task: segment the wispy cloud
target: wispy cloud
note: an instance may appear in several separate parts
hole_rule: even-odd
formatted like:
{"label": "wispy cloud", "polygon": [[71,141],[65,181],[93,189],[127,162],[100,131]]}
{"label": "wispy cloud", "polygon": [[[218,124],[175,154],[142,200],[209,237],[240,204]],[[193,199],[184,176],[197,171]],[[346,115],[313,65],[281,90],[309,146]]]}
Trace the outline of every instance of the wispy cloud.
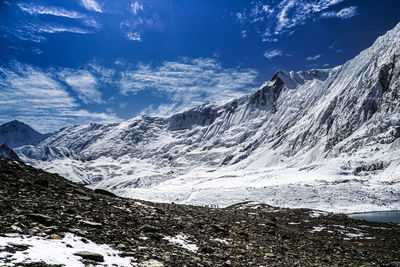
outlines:
{"label": "wispy cloud", "polygon": [[126,38],[132,41],[141,41],[141,37],[139,33],[137,32],[127,32],[126,34]]}
{"label": "wispy cloud", "polygon": [[120,29],[124,37],[129,40],[134,41],[145,41],[143,36],[147,35],[144,33],[157,32],[164,32],[166,25],[164,22],[164,18],[170,16],[171,13],[165,11],[171,11],[168,9],[163,9],[157,8],[156,2],[146,1],[148,5],[144,6],[144,4],[140,1],[133,1],[128,7],[129,11],[135,15],[130,14],[120,22]]}
{"label": "wispy cloud", "polygon": [[312,56],[306,58],[307,61],[313,61],[317,60],[323,56],[319,54],[318,55]]}
{"label": "wispy cloud", "polygon": [[136,1],[135,2],[131,4],[131,8],[132,12],[136,15],[138,12],[139,11],[143,11],[143,9],[144,9],[142,4]]}
{"label": "wispy cloud", "polygon": [[356,7],[348,7],[336,12],[327,10],[345,1],[346,0],[315,0],[311,1],[307,0],[284,0],[280,1],[269,1],[267,4],[260,1],[253,1],[250,8],[237,12],[232,15],[240,25],[240,31],[252,29],[253,28],[261,37],[263,41],[273,42],[277,41],[279,37],[285,34],[292,34],[296,26],[302,25],[314,19],[329,18],[348,18],[356,15]]}
{"label": "wispy cloud", "polygon": [[18,7],[25,12],[26,12],[32,15],[37,15],[35,14],[44,15],[49,15],[62,17],[73,18],[73,19],[84,18],[85,16],[75,11],[70,11],[63,8],[56,7],[52,7],[40,6],[41,5],[36,6],[23,3],[17,3]]}
{"label": "wispy cloud", "polygon": [[102,26],[98,21],[93,18],[86,18],[88,19],[84,19],[82,22],[84,25],[89,27],[92,28],[100,29]]}
{"label": "wispy cloud", "polygon": [[280,50],[269,50],[264,52],[264,57],[268,59],[271,59],[275,57],[280,56],[282,55],[282,51]]}
{"label": "wispy cloud", "polygon": [[[237,68],[224,68],[216,59],[204,58],[191,59],[187,58],[182,58],[176,61],[165,62],[159,65],[141,64],[135,65],[122,62],[115,63],[113,68],[104,67],[94,61],[77,68],[51,68],[43,69],[20,63],[10,63],[8,67],[0,67],[0,115],[0,123],[15,119],[21,120],[44,132],[51,131],[70,125],[92,122],[104,122],[119,121],[118,116],[108,109],[112,103],[119,104],[121,109],[126,107],[130,97],[144,91],[150,92],[161,100],[159,105],[151,105],[142,110],[141,114],[165,116],[188,109],[207,102],[213,102],[236,97],[246,94],[255,89],[258,72],[253,69]],[[110,87],[119,90],[120,94],[107,99],[105,93]],[[96,104],[96,111],[88,111],[92,104]]]}
{"label": "wispy cloud", "polygon": [[215,59],[204,58],[194,59],[184,58],[175,62],[165,62],[160,66],[153,66],[144,64],[140,64],[135,67],[130,67],[121,74],[120,86],[122,94],[136,94],[144,90],[150,90],[157,95],[169,98],[169,103],[163,104],[157,107],[151,106],[146,109],[141,113],[152,115],[164,116],[173,114],[206,102],[210,102],[233,98],[247,93],[255,87],[255,80],[258,74],[254,69],[223,68]]}
{"label": "wispy cloud", "polygon": [[102,9],[98,3],[94,0],[81,0],[82,5],[88,10],[90,11],[94,11],[100,13],[104,12],[102,10]]}
{"label": "wispy cloud", "polygon": [[21,120],[33,126],[42,132],[53,131],[65,126],[91,122],[106,122],[117,121],[120,119],[114,114],[110,114],[103,112],[91,112],[81,107],[63,84],[56,78],[57,70],[44,70],[19,63],[14,63],[8,68],[0,68],[0,89],[2,93],[0,96],[0,114],[2,114],[0,123],[15,119]]}
{"label": "wispy cloud", "polygon": [[[31,1],[29,3],[25,3],[22,1],[18,1],[8,3],[10,11],[19,19],[9,17],[7,22],[0,26],[0,31],[3,36],[4,37],[12,41],[16,41],[16,39],[33,42],[41,42],[47,40],[49,34],[64,33],[87,34],[93,33],[102,27],[100,23],[93,17],[88,14],[81,13],[68,8],[37,4]],[[19,14],[24,13],[29,14],[28,16]]]}
{"label": "wispy cloud", "polygon": [[27,25],[27,27],[26,28],[39,33],[48,33],[50,34],[55,33],[66,32],[82,34],[86,34],[91,33],[91,31],[86,29],[75,27],[69,27],[61,25],[45,25],[47,24],[40,25],[36,25],[30,24],[32,25]]}
{"label": "wispy cloud", "polygon": [[93,32],[88,29],[77,27],[72,27],[64,25],[50,24],[28,23],[18,24],[13,27],[2,27],[1,30],[6,33],[6,37],[13,36],[21,40],[26,41],[37,42],[41,42],[47,39],[45,34],[54,34],[64,32],[79,34],[89,34]]}
{"label": "wispy cloud", "polygon": [[39,55],[43,54],[43,51],[41,49],[37,48],[33,48],[32,51],[33,52],[37,55]]}
{"label": "wispy cloud", "polygon": [[333,18],[348,19],[357,15],[357,7],[355,6],[350,7],[344,8],[339,11],[333,11],[325,12],[321,14],[321,17],[326,18]]}
{"label": "wispy cloud", "polygon": [[58,74],[70,87],[73,90],[77,93],[79,98],[85,103],[103,103],[101,92],[95,88],[98,86],[97,81],[93,75],[89,71],[85,70],[66,70]]}

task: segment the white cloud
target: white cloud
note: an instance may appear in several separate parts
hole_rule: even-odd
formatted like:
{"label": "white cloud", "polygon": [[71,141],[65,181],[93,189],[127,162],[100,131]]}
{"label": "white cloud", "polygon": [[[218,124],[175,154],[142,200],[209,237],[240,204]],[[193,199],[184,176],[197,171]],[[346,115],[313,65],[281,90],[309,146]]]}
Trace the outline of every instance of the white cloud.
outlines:
{"label": "white cloud", "polygon": [[100,13],[102,13],[102,10],[99,4],[94,0],[81,0],[82,5],[88,10],[90,11],[94,11]]}
{"label": "white cloud", "polygon": [[131,9],[132,11],[135,15],[139,12],[137,11],[143,11],[143,5],[140,3],[136,1],[137,2],[133,2],[131,5]]}
{"label": "white cloud", "polygon": [[47,71],[18,63],[13,63],[8,69],[0,68],[0,89],[2,93],[0,96],[0,115],[1,113],[0,124],[15,119],[21,120],[31,125],[38,130],[42,132],[53,131],[65,126],[93,122],[109,122],[121,120],[114,114],[109,114],[102,112],[90,112],[82,108],[77,102],[75,98],[70,95],[64,85],[57,80],[56,75],[56,71]]}
{"label": "white cloud", "polygon": [[[45,41],[48,37],[47,34],[52,34],[64,32],[82,34],[89,34],[98,29],[102,26],[93,18],[79,12],[60,7],[37,5],[32,2],[28,3],[24,3],[18,0],[12,7],[32,15],[33,16],[22,16],[7,25],[0,26],[0,31],[4,37],[11,40],[15,39],[19,39],[24,41],[39,42]],[[47,16],[53,16],[61,18],[65,18],[74,19],[74,21],[62,19],[55,20]]]}
{"label": "white cloud", "polygon": [[28,24],[27,28],[32,30],[32,32],[43,33],[47,33],[51,34],[55,33],[66,32],[72,33],[85,34],[91,33],[91,31],[84,29],[76,27],[68,27],[60,25],[31,25],[33,24],[29,25]]}
{"label": "white cloud", "polygon": [[46,40],[45,34],[54,34],[58,33],[65,32],[80,34],[89,34],[93,32],[87,29],[76,27],[72,27],[60,25],[44,24],[25,23],[21,23],[13,27],[3,27],[2,29],[6,34],[7,38],[13,36],[21,40],[26,41],[36,42],[38,43]]}
{"label": "white cloud", "polygon": [[336,11],[325,12],[321,14],[321,17],[326,18],[335,18],[348,19],[357,15],[357,7],[355,6],[350,7],[344,8],[339,11],[335,12]]}
{"label": "white cloud", "polygon": [[275,42],[282,34],[293,34],[295,27],[302,25],[314,19],[331,17],[342,18],[347,18],[356,15],[355,7],[351,7],[345,8],[338,12],[329,12],[321,13],[328,9],[345,1],[343,0],[283,0],[279,1],[271,1],[266,4],[260,1],[255,1],[251,2],[251,7],[245,10],[232,14],[240,25],[240,31],[247,30],[253,28],[261,36],[263,41]]}
{"label": "white cloud", "polygon": [[271,59],[275,57],[280,56],[282,55],[282,51],[278,50],[269,50],[264,52],[264,57],[268,59]]}
{"label": "white cloud", "polygon": [[126,38],[132,41],[141,41],[141,37],[139,33],[137,32],[127,32],[126,34]]}
{"label": "white cloud", "polygon": [[212,102],[240,96],[254,89],[255,85],[255,80],[258,74],[254,69],[223,68],[215,59],[204,58],[194,59],[188,59],[184,58],[176,62],[165,62],[160,66],[154,67],[149,65],[141,64],[133,68],[132,66],[122,73],[120,83],[121,93],[126,94],[135,94],[145,90],[150,90],[161,97],[167,97],[170,103],[161,105],[157,107],[151,106],[144,110],[142,113],[150,115],[170,115],[206,102]]}
{"label": "white cloud", "polygon": [[23,3],[17,3],[18,7],[25,12],[26,12],[32,15],[38,14],[41,15],[50,15],[64,17],[76,19],[85,17],[84,15],[79,13],[75,11],[70,11],[63,8],[56,7],[36,6],[30,5]]}
{"label": "white cloud", "polygon": [[85,103],[103,103],[101,92],[96,89],[97,85],[98,87],[97,81],[94,77],[89,71],[85,70],[79,70],[81,71],[73,70],[66,70],[58,74],[71,88],[73,90],[77,93],[79,98]]}
{"label": "white cloud", "polygon": [[34,54],[39,55],[43,54],[44,53],[41,49],[37,48],[33,48],[32,51]]}
{"label": "white cloud", "polygon": [[320,55],[311,56],[306,58],[307,61],[313,61],[317,60],[323,56],[319,54]]}
{"label": "white cloud", "polygon": [[89,19],[84,19],[82,23],[87,26],[93,28],[95,28],[100,29],[102,26],[99,22],[92,18],[87,18]]}

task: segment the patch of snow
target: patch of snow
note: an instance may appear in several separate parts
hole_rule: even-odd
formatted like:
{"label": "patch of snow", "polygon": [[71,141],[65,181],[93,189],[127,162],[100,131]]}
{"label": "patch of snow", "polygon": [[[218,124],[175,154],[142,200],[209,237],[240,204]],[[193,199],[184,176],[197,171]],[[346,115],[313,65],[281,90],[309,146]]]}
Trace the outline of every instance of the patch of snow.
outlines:
{"label": "patch of snow", "polygon": [[184,234],[178,234],[177,236],[173,237],[167,236],[162,239],[164,239],[172,243],[182,247],[194,253],[196,253],[198,250],[199,249],[197,245],[196,244],[192,244],[188,242],[188,236],[187,236]]}
{"label": "patch of snow", "polygon": [[[85,243],[79,237],[67,232],[62,240],[46,239],[42,237],[33,236],[33,237],[26,236],[14,237],[0,237],[0,247],[10,246],[9,243],[29,245],[28,249],[24,251],[17,251],[13,253],[7,252],[0,252],[0,265],[5,266],[13,266],[16,264],[27,263],[44,262],[48,264],[83,267],[85,266],[80,260],[82,258],[73,254],[79,251],[88,251],[100,254],[104,256],[104,262],[98,264],[97,266],[129,266],[131,257],[127,257],[125,258],[118,256],[120,252],[111,248],[107,245],[99,245],[89,240]],[[10,263],[6,263],[5,259],[10,260]]]}
{"label": "patch of snow", "polygon": [[314,210],[310,212],[309,215],[309,216],[313,218],[320,217],[321,215],[325,216],[329,214],[326,212],[319,211],[315,210]]}
{"label": "patch of snow", "polygon": [[352,238],[361,237],[365,236],[364,235],[363,233],[346,233],[345,235]]}
{"label": "patch of snow", "polygon": [[216,238],[212,239],[214,240],[221,243],[228,245],[230,243],[225,239]]}
{"label": "patch of snow", "polygon": [[314,226],[312,230],[308,231],[311,233],[319,232],[323,230],[324,229],[326,228],[321,226]]}

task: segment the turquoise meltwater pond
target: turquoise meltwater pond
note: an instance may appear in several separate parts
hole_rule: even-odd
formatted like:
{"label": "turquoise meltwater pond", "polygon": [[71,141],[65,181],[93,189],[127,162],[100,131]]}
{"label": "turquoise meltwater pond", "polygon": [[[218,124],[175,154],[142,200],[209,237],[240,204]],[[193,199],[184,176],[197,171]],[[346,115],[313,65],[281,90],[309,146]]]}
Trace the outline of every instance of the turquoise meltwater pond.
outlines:
{"label": "turquoise meltwater pond", "polygon": [[349,217],[356,219],[364,220],[368,221],[377,222],[383,222],[400,223],[400,211],[382,211],[378,212],[372,212],[362,213],[350,214]]}

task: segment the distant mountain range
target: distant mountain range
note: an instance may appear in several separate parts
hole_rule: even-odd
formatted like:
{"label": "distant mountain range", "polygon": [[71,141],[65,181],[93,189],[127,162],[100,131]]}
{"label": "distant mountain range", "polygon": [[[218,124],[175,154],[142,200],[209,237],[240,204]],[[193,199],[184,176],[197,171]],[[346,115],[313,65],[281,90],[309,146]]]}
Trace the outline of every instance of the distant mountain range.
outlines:
{"label": "distant mountain range", "polygon": [[170,201],[203,205],[227,205],[242,201],[251,200],[279,206],[305,207],[344,212],[386,209],[400,209],[400,66],[400,24],[356,57],[342,65],[331,69],[318,69],[296,72],[279,71],[257,91],[252,94],[224,102],[206,104],[168,118],[160,118],[143,116],[119,123],[103,125],[95,124],[67,127],[51,135],[41,135],[27,126],[16,121],[0,126],[0,142],[12,147],[23,161],[32,165],[64,176],[75,182],[88,183],[91,187],[106,189],[121,195],[155,201]]}

